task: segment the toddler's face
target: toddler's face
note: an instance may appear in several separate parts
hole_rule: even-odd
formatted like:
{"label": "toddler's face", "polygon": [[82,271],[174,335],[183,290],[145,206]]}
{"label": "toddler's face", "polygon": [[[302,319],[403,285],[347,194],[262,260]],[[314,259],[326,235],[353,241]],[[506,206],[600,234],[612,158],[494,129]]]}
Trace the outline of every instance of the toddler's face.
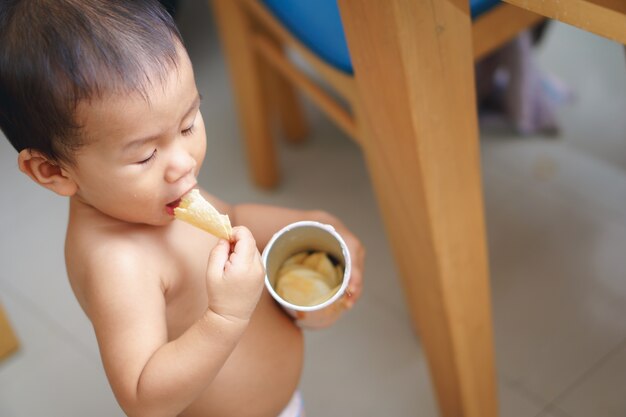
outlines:
{"label": "toddler's face", "polygon": [[167,205],[175,201],[196,185],[196,178],[205,155],[206,143],[204,123],[199,109],[200,99],[195,83],[192,66],[186,53],[182,50],[179,54],[178,69],[172,69],[163,84],[157,82],[148,88],[148,100],[138,94],[122,95],[111,95],[79,105],[77,114],[85,136],[85,145],[80,148],[74,158],[75,166],[67,169],[79,187],[76,198],[108,215],[128,222],[161,225],[167,224],[173,217],[169,214]]}

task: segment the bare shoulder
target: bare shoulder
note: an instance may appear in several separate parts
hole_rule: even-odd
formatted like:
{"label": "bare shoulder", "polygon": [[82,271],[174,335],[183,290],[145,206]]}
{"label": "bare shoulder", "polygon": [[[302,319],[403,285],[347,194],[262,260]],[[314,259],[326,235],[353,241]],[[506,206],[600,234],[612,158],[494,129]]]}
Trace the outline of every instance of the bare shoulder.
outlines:
{"label": "bare shoulder", "polygon": [[162,292],[162,285],[159,264],[163,259],[158,248],[158,240],[153,231],[136,227],[105,228],[87,233],[83,231],[68,231],[65,250],[68,276],[73,290],[81,306],[87,315],[92,319],[93,309],[104,304],[110,304],[112,300],[132,300],[136,293]]}

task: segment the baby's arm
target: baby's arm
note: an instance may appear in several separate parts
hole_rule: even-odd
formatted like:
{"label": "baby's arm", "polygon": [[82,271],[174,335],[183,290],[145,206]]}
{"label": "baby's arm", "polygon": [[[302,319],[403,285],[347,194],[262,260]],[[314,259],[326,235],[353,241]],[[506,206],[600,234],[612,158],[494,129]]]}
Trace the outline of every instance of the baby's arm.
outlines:
{"label": "baby's arm", "polygon": [[250,317],[259,299],[263,286],[263,270],[254,239],[247,229],[240,227],[233,229],[235,242],[234,251],[229,254],[230,246],[226,241],[220,241],[210,254],[207,271],[207,290],[210,307],[199,320],[176,339],[168,342],[163,292],[157,271],[135,261],[136,256],[124,256],[116,262],[103,263],[93,282],[107,282],[89,291],[87,312],[94,325],[107,375],[120,405],[129,416],[171,416],[179,414],[209,386],[237,344],[246,328]]}

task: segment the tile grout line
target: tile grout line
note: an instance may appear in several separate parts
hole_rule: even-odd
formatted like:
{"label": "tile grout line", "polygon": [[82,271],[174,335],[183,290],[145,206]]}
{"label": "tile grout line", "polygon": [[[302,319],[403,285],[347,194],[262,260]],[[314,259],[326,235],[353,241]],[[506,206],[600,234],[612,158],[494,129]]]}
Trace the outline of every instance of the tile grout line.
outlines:
{"label": "tile grout line", "polygon": [[544,411],[551,411],[555,408],[566,416],[567,414],[559,408],[557,403],[561,401],[575,389],[588,379],[588,377],[595,373],[598,369],[615,356],[626,347],[626,336],[621,341],[593,364],[589,367],[577,378],[570,384],[566,386],[564,390],[551,400],[545,408]]}
{"label": "tile grout line", "polygon": [[542,412],[548,406],[549,402],[538,395],[527,389],[516,378],[512,379],[508,377],[503,374],[499,374],[499,378],[502,383],[510,389],[514,391],[520,396],[526,400],[533,405],[538,407],[540,410],[539,414],[533,417],[541,417]]}
{"label": "tile grout line", "polygon": [[550,417],[545,413],[549,413],[551,414],[556,416],[554,417],[571,417],[570,415],[561,409],[556,406],[548,405],[542,409],[540,413],[535,416],[536,417]]}

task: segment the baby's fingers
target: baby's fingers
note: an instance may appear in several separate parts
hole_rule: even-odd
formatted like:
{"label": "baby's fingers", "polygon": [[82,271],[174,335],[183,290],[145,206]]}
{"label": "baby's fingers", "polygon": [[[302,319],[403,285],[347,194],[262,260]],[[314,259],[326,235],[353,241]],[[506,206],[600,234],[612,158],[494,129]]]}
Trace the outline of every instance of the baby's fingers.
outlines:
{"label": "baby's fingers", "polygon": [[250,231],[246,227],[242,226],[238,226],[233,228],[233,237],[234,243],[233,254],[231,255],[237,258],[248,259],[253,258],[256,254],[258,252],[255,240]]}
{"label": "baby's fingers", "polygon": [[230,243],[223,239],[220,239],[216,245],[211,251],[209,255],[208,263],[207,268],[207,274],[211,277],[222,277],[224,273],[225,265],[228,260],[229,256],[230,247]]}

